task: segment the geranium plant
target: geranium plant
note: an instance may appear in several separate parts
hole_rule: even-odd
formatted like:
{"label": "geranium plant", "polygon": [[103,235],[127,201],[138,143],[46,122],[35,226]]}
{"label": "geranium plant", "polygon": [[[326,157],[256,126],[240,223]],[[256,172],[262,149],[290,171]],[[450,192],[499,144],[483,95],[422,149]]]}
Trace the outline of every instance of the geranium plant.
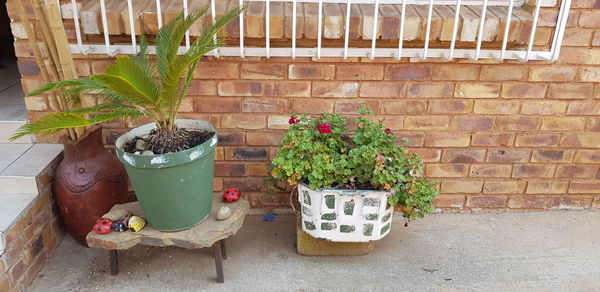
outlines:
{"label": "geranium plant", "polygon": [[290,129],[282,139],[277,156],[272,163],[272,175],[275,179],[285,181],[291,185],[303,183],[313,190],[327,188],[394,191],[387,202],[398,207],[407,219],[421,218],[433,210],[433,201],[438,192],[435,182],[423,178],[423,165],[420,157],[399,144],[396,136],[379,121],[375,122],[366,118],[365,113],[373,114],[366,110],[361,110],[362,116],[356,119],[356,129],[352,134],[347,127],[348,121],[340,115],[327,113],[317,117],[311,117],[307,115],[293,116],[289,119]]}

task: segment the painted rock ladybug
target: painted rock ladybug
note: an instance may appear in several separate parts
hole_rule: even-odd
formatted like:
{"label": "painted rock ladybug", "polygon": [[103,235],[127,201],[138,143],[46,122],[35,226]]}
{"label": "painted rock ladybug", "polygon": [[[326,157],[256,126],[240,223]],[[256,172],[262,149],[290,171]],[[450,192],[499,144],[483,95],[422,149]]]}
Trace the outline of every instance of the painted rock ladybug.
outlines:
{"label": "painted rock ladybug", "polygon": [[235,188],[227,188],[223,194],[223,200],[228,203],[231,203],[236,201],[239,200],[240,196],[240,192],[239,189]]}
{"label": "painted rock ladybug", "polygon": [[106,218],[102,218],[98,220],[96,225],[93,226],[93,230],[95,233],[102,234],[106,234],[112,231],[112,222],[110,219]]}

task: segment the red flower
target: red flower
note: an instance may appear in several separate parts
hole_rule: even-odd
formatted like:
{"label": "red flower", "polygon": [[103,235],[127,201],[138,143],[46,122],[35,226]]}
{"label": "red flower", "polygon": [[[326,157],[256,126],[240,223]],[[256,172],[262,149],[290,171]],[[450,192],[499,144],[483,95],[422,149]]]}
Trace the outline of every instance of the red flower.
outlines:
{"label": "red flower", "polygon": [[318,126],[318,130],[321,134],[330,133],[331,133],[331,127],[329,123],[323,123]]}
{"label": "red flower", "polygon": [[291,116],[288,122],[291,126],[292,125],[300,121],[300,120],[293,116]]}
{"label": "red flower", "polygon": [[392,134],[392,130],[390,128],[386,128],[385,131],[386,134]]}
{"label": "red flower", "polygon": [[376,161],[379,163],[384,163],[385,161],[385,157],[381,154],[377,154],[376,157]]}

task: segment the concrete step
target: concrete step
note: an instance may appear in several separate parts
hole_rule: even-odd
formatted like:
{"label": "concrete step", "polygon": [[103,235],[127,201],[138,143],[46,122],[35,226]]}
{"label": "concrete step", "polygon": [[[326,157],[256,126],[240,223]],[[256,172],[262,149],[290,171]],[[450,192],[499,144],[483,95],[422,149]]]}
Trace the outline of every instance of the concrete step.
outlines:
{"label": "concrete step", "polygon": [[48,179],[39,179],[43,173],[47,173],[47,168],[61,153],[63,146],[59,144],[0,144],[0,251],[0,255],[4,252],[6,241],[5,237],[6,233],[12,226],[17,219],[28,210],[33,201],[35,201],[43,184],[49,183]]}
{"label": "concrete step", "polygon": [[14,134],[18,128],[26,123],[25,121],[21,122],[12,122],[0,121],[0,144],[33,144],[33,136],[28,136],[22,137],[14,141],[9,141],[9,138],[14,135]]}
{"label": "concrete step", "polygon": [[21,156],[31,148],[33,144],[0,144],[0,174],[5,170]]}
{"label": "concrete step", "polygon": [[[32,145],[22,153],[11,163],[0,172],[0,192],[15,193],[38,193],[38,183],[36,179],[41,172],[60,154],[63,149],[62,144],[36,144]],[[10,148],[9,144],[0,145],[1,152],[1,147]]]}
{"label": "concrete step", "polygon": [[38,195],[36,190],[36,193],[8,193],[0,192],[0,255],[3,253],[6,245],[5,236],[7,232],[12,225],[29,207]]}

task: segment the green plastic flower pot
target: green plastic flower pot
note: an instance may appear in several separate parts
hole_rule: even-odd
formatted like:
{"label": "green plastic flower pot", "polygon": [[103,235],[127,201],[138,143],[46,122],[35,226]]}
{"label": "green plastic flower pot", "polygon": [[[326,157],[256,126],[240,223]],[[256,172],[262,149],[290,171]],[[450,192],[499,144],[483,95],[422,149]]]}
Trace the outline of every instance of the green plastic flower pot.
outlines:
{"label": "green plastic flower pot", "polygon": [[217,143],[216,128],[211,123],[201,120],[191,120],[181,119],[176,121],[179,128],[214,131],[215,135],[204,143],[188,150],[160,155],[141,155],[124,152],[123,148],[126,143],[136,137],[143,137],[156,127],[154,123],[147,124],[131,130],[118,138],[115,144],[118,158],[125,166],[127,172],[145,217],[152,228],[163,231],[176,231],[190,228],[207,218],[212,207],[214,168],[214,153]]}

